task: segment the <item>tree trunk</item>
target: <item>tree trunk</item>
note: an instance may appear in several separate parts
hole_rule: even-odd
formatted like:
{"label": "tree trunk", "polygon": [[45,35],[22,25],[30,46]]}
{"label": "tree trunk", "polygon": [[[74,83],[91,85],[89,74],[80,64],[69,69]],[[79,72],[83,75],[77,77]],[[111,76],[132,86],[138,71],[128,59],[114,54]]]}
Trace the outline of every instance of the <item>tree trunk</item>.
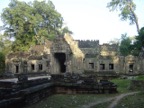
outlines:
{"label": "tree trunk", "polygon": [[140,31],[138,21],[137,15],[135,13],[132,8],[132,6],[130,6],[130,10],[132,13],[135,20],[135,22],[138,34]]}

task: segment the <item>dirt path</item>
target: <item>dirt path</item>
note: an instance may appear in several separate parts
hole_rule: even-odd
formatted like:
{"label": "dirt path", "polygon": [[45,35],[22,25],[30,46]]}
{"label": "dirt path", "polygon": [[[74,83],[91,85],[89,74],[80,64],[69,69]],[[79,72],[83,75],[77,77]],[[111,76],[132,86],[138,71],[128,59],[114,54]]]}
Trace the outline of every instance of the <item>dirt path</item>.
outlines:
{"label": "dirt path", "polygon": [[101,100],[96,102],[90,103],[86,105],[83,105],[82,108],[91,108],[91,107],[99,104],[102,103],[108,102],[113,100],[114,99],[116,98],[114,97],[110,97],[112,98],[108,98],[101,101]]}
{"label": "dirt path", "polygon": [[109,108],[115,108],[115,107],[120,100],[126,96],[132,95],[140,92],[132,92],[128,93],[122,94],[118,96],[117,95],[114,101],[107,107]]}
{"label": "dirt path", "polygon": [[127,93],[123,94],[113,97],[105,99],[102,101],[93,102],[86,105],[83,105],[82,108],[91,108],[93,106],[97,105],[101,103],[109,102],[113,100],[115,100],[107,107],[110,108],[115,108],[115,107],[120,100],[126,96],[132,95],[140,92],[129,92],[131,93]]}

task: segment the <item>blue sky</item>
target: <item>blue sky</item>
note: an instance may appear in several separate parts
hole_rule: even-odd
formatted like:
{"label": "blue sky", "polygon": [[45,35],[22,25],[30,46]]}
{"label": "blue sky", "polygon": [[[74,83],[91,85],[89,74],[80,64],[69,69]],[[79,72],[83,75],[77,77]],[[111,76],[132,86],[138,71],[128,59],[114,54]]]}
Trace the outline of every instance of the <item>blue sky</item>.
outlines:
{"label": "blue sky", "polygon": [[[64,19],[65,25],[67,25],[71,31],[73,31],[74,34],[72,35],[74,39],[78,39],[85,40],[87,39],[92,40],[100,40],[100,43],[105,43],[116,38],[120,38],[122,36],[120,35],[126,33],[130,36],[133,36],[137,34],[136,28],[135,25],[129,25],[129,22],[123,21],[120,20],[119,15],[118,17],[119,12],[109,12],[109,10],[110,9],[106,8],[107,3],[111,1],[112,0],[51,0],[54,4],[56,8],[57,11],[61,13]],[[139,23],[140,27],[143,27],[144,25],[144,0],[134,0],[137,6],[137,8],[136,13],[139,19]],[[0,12],[2,12],[2,9],[7,6],[10,1],[11,0],[0,0]],[[27,2],[30,1],[32,0],[23,0]],[[0,23],[1,26],[3,24],[1,23]]]}

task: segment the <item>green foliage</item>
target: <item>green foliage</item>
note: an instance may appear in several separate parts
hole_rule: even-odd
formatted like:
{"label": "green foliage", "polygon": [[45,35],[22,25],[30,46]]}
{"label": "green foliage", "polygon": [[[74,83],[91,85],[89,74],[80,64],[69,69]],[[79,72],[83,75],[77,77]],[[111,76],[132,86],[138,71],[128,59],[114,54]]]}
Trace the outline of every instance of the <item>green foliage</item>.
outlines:
{"label": "green foliage", "polygon": [[0,52],[4,47],[3,38],[1,34],[0,35]]}
{"label": "green foliage", "polygon": [[1,40],[0,42],[0,51],[3,49],[4,45],[4,44]]}
{"label": "green foliage", "polygon": [[119,49],[120,47],[120,51],[121,55],[126,56],[130,54],[131,54],[132,50],[132,44],[131,46],[132,41],[128,36],[127,38],[127,34],[125,34],[121,36],[121,41]]}
{"label": "green foliage", "polygon": [[142,28],[141,28],[138,36],[136,36],[136,41],[134,43],[133,47],[133,51],[134,55],[139,55],[140,52],[142,52],[143,54],[144,50],[144,27]]}
{"label": "green foliage", "polygon": [[41,44],[43,43],[45,39],[53,39],[53,37],[60,34],[59,31],[59,30],[62,26],[63,22],[63,19],[60,13],[59,13],[55,10],[55,6],[53,4],[50,0],[48,2],[44,1],[38,2],[40,1],[35,0],[34,2],[30,2],[28,3],[16,0],[11,0],[8,7],[4,9],[1,15],[1,18],[5,26],[5,36],[9,36],[14,38],[16,40],[13,42],[12,49],[15,51],[21,51],[26,50],[33,44]]}
{"label": "green foliage", "polygon": [[5,66],[5,56],[1,51],[0,53],[0,74],[4,72]]}
{"label": "green foliage", "polygon": [[3,35],[0,35],[0,51],[4,53],[2,54],[8,54],[11,50],[12,41],[11,41]]}
{"label": "green foliage", "polygon": [[136,6],[134,2],[132,1],[134,0],[113,0],[107,4],[107,7],[111,10],[109,11],[119,10],[120,12],[119,16],[122,18],[120,19],[124,21],[129,20],[130,22],[130,24],[136,24],[137,30],[139,33],[139,27],[137,15],[135,14]]}
{"label": "green foliage", "polygon": [[73,32],[69,30],[69,28],[67,26],[63,28],[60,30],[61,35],[64,35],[66,33],[73,34]]}

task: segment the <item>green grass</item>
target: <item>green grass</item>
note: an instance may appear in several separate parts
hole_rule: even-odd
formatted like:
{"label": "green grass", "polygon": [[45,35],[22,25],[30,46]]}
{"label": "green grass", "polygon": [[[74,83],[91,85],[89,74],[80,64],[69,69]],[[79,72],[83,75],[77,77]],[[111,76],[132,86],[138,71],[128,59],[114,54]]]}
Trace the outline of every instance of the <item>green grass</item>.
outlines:
{"label": "green grass", "polygon": [[88,105],[87,104],[99,101],[105,100],[107,98],[112,97],[118,94],[80,94],[70,95],[64,94],[66,95],[60,94],[56,94],[58,95],[54,95],[49,97],[48,98],[41,101],[35,104],[28,107],[24,107],[27,108],[80,108],[84,105]]}
{"label": "green grass", "polygon": [[112,101],[109,102],[101,103],[92,107],[89,108],[107,108],[110,104]]}
{"label": "green grass", "polygon": [[114,79],[110,81],[114,82],[117,86],[117,89],[119,93],[122,93],[129,92],[128,88],[130,84],[130,81],[132,80],[126,79]]}
{"label": "green grass", "polygon": [[144,98],[143,100],[144,96],[144,92],[143,92],[129,96],[126,97],[121,100],[116,107],[117,108],[144,108]]}
{"label": "green grass", "polygon": [[[125,79],[115,79],[111,80],[111,81],[118,85],[118,89],[117,87],[119,93],[117,94],[77,94],[73,95],[63,94],[59,94],[53,95],[35,104],[28,107],[25,108],[81,108],[81,106],[85,105],[89,105],[87,104],[99,101],[102,101],[108,98],[113,97],[122,93],[124,93],[129,92],[128,88],[131,80]],[[91,107],[94,108],[104,108],[110,104],[110,102],[104,102],[106,103],[99,104],[95,106]]]}
{"label": "green grass", "polygon": [[136,79],[137,80],[144,80],[144,75],[139,75],[141,76],[137,76]]}

